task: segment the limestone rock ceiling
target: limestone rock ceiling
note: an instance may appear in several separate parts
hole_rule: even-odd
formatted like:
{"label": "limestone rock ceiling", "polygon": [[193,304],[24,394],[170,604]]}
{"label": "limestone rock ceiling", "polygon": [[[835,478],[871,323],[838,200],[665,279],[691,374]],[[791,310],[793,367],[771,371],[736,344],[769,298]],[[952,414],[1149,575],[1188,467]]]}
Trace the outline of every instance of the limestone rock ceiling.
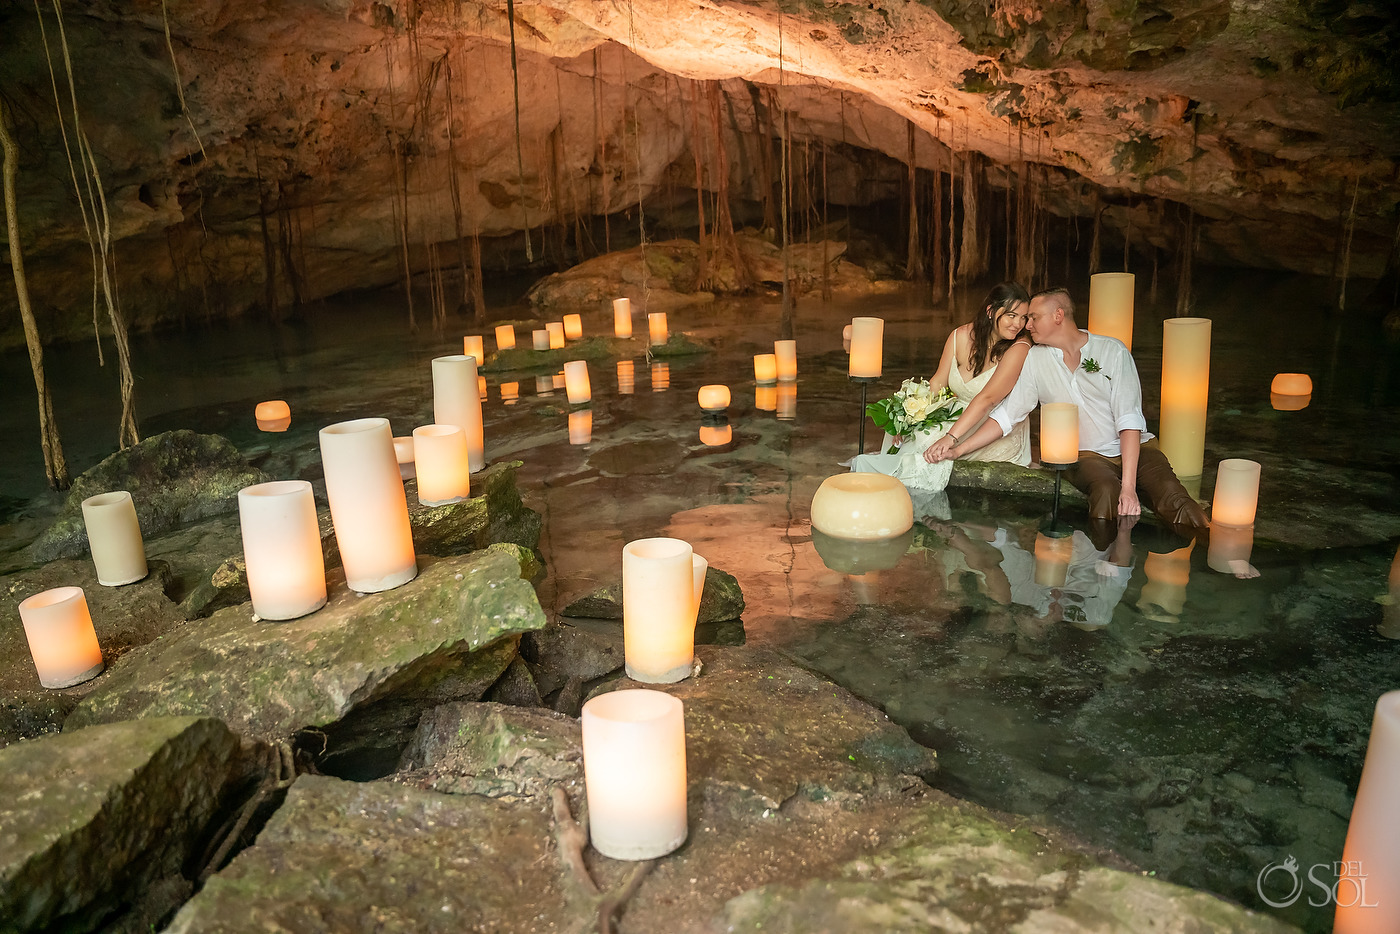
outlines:
{"label": "limestone rock ceiling", "polygon": [[[693,205],[695,139],[706,189],[716,188],[715,122],[724,135],[732,198],[758,200],[775,180],[757,142],[790,128],[800,201],[813,187],[819,152],[831,204],[900,200],[911,122],[919,166],[944,172],[974,151],[992,190],[1017,183],[1032,164],[1044,206],[1059,216],[1102,214],[1109,230],[1132,230],[1135,248],[1179,249],[1184,204],[1197,212],[1200,259],[1328,273],[1354,197],[1351,275],[1379,276],[1394,232],[1400,133],[1399,25],[1385,0],[1040,0],[866,0],[658,0],[515,3],[520,152],[517,160],[509,22],[504,0],[305,0],[301,2],[195,0],[168,5],[170,48],[160,2],[70,2],[62,7],[82,128],[103,181],[123,303],[137,324],[237,313],[252,304],[307,299],[400,277],[404,238],[412,268],[457,265],[457,233],[503,239],[496,263],[524,261],[522,229],[532,227],[531,256],[569,260],[540,228],[562,226],[646,204],[649,213]],[[42,17],[22,3],[0,10],[0,88],[10,102],[22,151],[19,196],[35,301],[49,336],[78,334],[92,304],[89,253],[58,121],[41,20],[64,114],[68,152],[78,146],[52,0],[41,0]],[[185,104],[177,97],[172,46]]]}

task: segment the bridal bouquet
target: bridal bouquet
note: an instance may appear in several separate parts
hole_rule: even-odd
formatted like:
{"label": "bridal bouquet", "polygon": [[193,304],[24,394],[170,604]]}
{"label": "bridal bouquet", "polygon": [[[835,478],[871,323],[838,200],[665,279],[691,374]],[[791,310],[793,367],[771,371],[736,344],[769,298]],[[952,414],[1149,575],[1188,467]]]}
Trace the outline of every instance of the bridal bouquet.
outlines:
{"label": "bridal bouquet", "polygon": [[[937,393],[933,392],[927,379],[911,379],[904,380],[900,389],[890,397],[867,405],[867,413],[877,426],[892,436],[909,436],[918,431],[931,431],[949,426],[963,413],[963,407],[956,405],[957,396],[946,387]],[[888,453],[897,453],[899,449],[896,445]]]}

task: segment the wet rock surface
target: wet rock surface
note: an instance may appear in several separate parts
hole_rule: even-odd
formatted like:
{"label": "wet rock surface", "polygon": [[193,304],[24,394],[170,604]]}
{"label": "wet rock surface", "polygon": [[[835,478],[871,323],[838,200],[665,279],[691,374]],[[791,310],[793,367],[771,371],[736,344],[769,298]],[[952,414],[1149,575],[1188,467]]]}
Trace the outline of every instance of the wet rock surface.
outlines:
{"label": "wet rock surface", "polygon": [[[736,578],[731,573],[710,566],[707,571],[700,605],[697,615],[697,625],[741,619],[745,606],[743,594]],[[586,596],[577,599],[565,606],[561,613],[567,617],[616,620],[623,620],[622,587],[620,575],[617,580],[601,587]]]}

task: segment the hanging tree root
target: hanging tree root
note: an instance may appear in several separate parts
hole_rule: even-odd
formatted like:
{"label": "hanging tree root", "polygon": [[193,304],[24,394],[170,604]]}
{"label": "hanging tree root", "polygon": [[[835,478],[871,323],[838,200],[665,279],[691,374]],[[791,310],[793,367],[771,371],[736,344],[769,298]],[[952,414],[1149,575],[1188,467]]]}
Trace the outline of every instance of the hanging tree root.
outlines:
{"label": "hanging tree root", "polygon": [[560,854],[575,881],[595,901],[597,912],[597,929],[600,934],[613,934],[613,918],[637,892],[646,876],[657,865],[655,859],[638,862],[623,885],[609,892],[601,892],[584,864],[582,852],[587,843],[587,833],[583,826],[572,817],[566,792],[557,785],[552,791],[553,814],[556,825],[556,840]]}
{"label": "hanging tree root", "polygon": [[198,878],[199,883],[203,884],[220,867],[258,809],[271,794],[288,788],[297,776],[294,754],[289,744],[281,742],[272,750],[270,768],[257,790],[233,819],[217,848],[207,861]]}

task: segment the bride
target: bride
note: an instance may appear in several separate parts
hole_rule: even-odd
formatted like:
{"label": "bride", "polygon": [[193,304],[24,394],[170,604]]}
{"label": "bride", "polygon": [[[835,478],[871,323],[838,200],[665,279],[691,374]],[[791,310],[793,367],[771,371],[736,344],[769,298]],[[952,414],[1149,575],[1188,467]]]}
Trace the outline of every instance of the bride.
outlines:
{"label": "bride", "polygon": [[[930,386],[935,393],[946,386],[956,394],[965,411],[951,427],[906,438],[898,453],[860,454],[851,465],[856,472],[879,472],[893,475],[913,489],[940,491],[946,486],[953,462],[929,463],[924,454],[939,445],[954,446],[954,438],[965,438],[979,427],[995,405],[1005,398],[1018,379],[1032,341],[1023,333],[1029,297],[1025,289],[1015,283],[1001,283],[991,290],[972,322],[959,326],[948,336],[937,372],[930,379]],[[1030,462],[1029,425],[1024,419],[1005,437],[969,455],[967,459],[1008,461],[1026,467]]]}

